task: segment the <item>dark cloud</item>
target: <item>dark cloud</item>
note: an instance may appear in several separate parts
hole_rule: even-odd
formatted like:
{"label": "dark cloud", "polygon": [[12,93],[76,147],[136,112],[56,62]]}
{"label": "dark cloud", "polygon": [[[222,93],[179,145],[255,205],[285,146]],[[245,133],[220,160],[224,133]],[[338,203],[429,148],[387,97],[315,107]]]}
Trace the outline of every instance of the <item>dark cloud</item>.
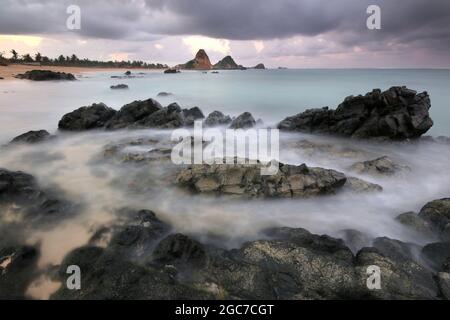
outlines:
{"label": "dark cloud", "polygon": [[[334,42],[341,48],[356,46],[366,46],[376,50],[384,50],[397,44],[432,50],[450,50],[450,1],[436,0],[407,0],[403,1],[383,0],[231,0],[224,1],[208,0],[50,0],[2,0],[0,15],[0,34],[62,34],[69,32],[65,26],[67,5],[78,4],[82,10],[82,29],[76,33],[84,37],[124,40],[143,40],[165,35],[189,35],[194,34],[234,40],[263,40],[288,38],[296,35],[305,36],[323,35]],[[366,27],[366,8],[372,4],[380,5],[382,12],[382,31],[369,31]]]}

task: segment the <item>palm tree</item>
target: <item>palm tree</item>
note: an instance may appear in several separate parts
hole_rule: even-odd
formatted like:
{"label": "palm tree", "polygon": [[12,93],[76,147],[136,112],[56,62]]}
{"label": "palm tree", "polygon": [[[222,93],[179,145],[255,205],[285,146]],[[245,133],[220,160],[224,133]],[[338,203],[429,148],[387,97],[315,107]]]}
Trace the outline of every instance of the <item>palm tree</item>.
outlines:
{"label": "palm tree", "polygon": [[32,62],[34,61],[30,54],[26,54],[24,55],[23,56],[23,60],[26,62]]}
{"label": "palm tree", "polygon": [[14,62],[18,60],[18,52],[16,50],[12,49],[11,52],[12,55],[12,59]]}
{"label": "palm tree", "polygon": [[35,61],[37,62],[41,62],[42,60],[42,56],[38,51],[35,55]]}

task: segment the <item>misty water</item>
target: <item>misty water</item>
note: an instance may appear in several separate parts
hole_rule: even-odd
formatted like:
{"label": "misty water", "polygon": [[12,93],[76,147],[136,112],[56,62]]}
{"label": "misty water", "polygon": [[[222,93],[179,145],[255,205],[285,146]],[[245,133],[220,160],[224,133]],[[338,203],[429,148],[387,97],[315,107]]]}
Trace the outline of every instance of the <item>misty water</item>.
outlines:
{"label": "misty water", "polygon": [[[336,195],[309,199],[255,200],[240,200],[190,194],[172,184],[170,179],[178,170],[172,163],[121,164],[103,159],[105,146],[142,138],[149,142],[134,148],[132,152],[145,152],[166,144],[172,131],[156,130],[137,130],[137,131],[58,133],[59,138],[41,144],[2,149],[0,157],[0,168],[25,171],[35,176],[43,187],[57,186],[67,198],[81,206],[81,213],[50,228],[30,230],[28,240],[32,244],[40,242],[41,254],[39,264],[43,269],[50,264],[58,264],[69,251],[85,244],[97,229],[115,219],[114,212],[119,208],[128,207],[153,210],[159,218],[171,224],[177,231],[229,248],[239,246],[244,241],[258,238],[260,230],[272,226],[302,227],[314,233],[339,237],[343,229],[356,229],[372,237],[384,236],[409,242],[424,244],[435,240],[421,237],[395,221],[396,215],[409,211],[418,211],[427,201],[450,196],[450,149],[448,145],[425,142],[385,144],[290,133],[281,134],[280,162],[330,168],[382,185],[383,191],[379,193],[358,193],[342,192]],[[57,82],[1,81],[0,86],[0,144],[6,143],[15,136],[30,130],[44,129],[56,134],[58,120],[66,113],[83,106],[101,101],[116,109],[134,100],[154,98],[164,105],[177,101],[182,107],[198,106],[206,114],[217,109],[233,117],[247,110],[268,125],[272,125],[289,115],[293,115],[311,107],[329,106],[334,108],[349,95],[364,94],[374,88],[386,89],[394,85],[405,85],[416,90],[429,92],[432,104],[431,115],[435,123],[429,135],[450,135],[450,113],[449,106],[450,70],[251,70],[202,74],[201,72],[185,72],[173,75],[165,75],[160,72],[149,72],[134,79],[110,79],[111,75],[120,75],[119,71],[84,74],[77,82]],[[393,177],[357,175],[349,171],[349,166],[357,161],[373,159],[387,155],[397,162],[410,166],[412,170]],[[310,152],[297,144],[303,140],[340,149],[347,152]],[[45,298],[56,287],[44,281],[34,284],[29,292],[32,297]],[[112,91],[108,86],[124,82],[130,86],[129,90]],[[172,96],[160,98],[155,96],[161,91],[172,92]]]}

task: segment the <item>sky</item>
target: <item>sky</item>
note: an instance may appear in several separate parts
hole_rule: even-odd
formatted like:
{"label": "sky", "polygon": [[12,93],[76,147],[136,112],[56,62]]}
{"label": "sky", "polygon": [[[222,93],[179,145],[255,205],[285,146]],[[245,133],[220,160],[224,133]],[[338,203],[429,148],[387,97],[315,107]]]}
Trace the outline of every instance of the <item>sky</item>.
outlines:
{"label": "sky", "polygon": [[[11,48],[22,54],[39,52],[50,57],[75,54],[79,57],[102,60],[139,60],[175,65],[190,60],[198,49],[205,48],[213,64],[228,54],[238,63],[249,67],[263,62],[267,67],[318,68],[450,68],[450,1],[444,0],[202,0],[0,0],[0,52],[9,57]],[[381,10],[381,30],[368,30],[366,22],[369,16],[366,9],[371,5],[377,5]],[[76,30],[67,29],[67,8],[71,5],[77,5],[80,9],[81,28]]]}

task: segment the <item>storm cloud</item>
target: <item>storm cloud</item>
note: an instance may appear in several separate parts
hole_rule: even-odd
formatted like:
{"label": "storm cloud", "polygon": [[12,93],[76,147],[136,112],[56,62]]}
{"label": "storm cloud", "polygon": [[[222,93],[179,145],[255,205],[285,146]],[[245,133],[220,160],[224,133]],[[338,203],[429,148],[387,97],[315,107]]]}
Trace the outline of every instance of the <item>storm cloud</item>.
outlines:
{"label": "storm cloud", "polygon": [[[153,41],[167,37],[195,35],[234,41],[268,41],[266,48],[267,55],[274,55],[276,50],[270,48],[270,42],[278,44],[280,40],[303,37],[304,41],[300,49],[286,42],[279,51],[279,55],[298,55],[307,56],[315,52],[321,54],[338,54],[355,48],[373,51],[402,51],[406,54],[410,50],[422,50],[438,54],[448,53],[450,47],[450,2],[439,0],[409,0],[401,1],[379,0],[231,0],[224,1],[208,0],[100,0],[93,1],[82,0],[2,0],[2,7],[0,13],[0,34],[75,36],[88,39],[104,39],[130,41]],[[72,4],[80,5],[82,15],[82,29],[77,31],[71,31],[66,29],[67,7]],[[371,31],[366,28],[367,7],[373,4],[380,6],[381,12],[382,30]]]}

